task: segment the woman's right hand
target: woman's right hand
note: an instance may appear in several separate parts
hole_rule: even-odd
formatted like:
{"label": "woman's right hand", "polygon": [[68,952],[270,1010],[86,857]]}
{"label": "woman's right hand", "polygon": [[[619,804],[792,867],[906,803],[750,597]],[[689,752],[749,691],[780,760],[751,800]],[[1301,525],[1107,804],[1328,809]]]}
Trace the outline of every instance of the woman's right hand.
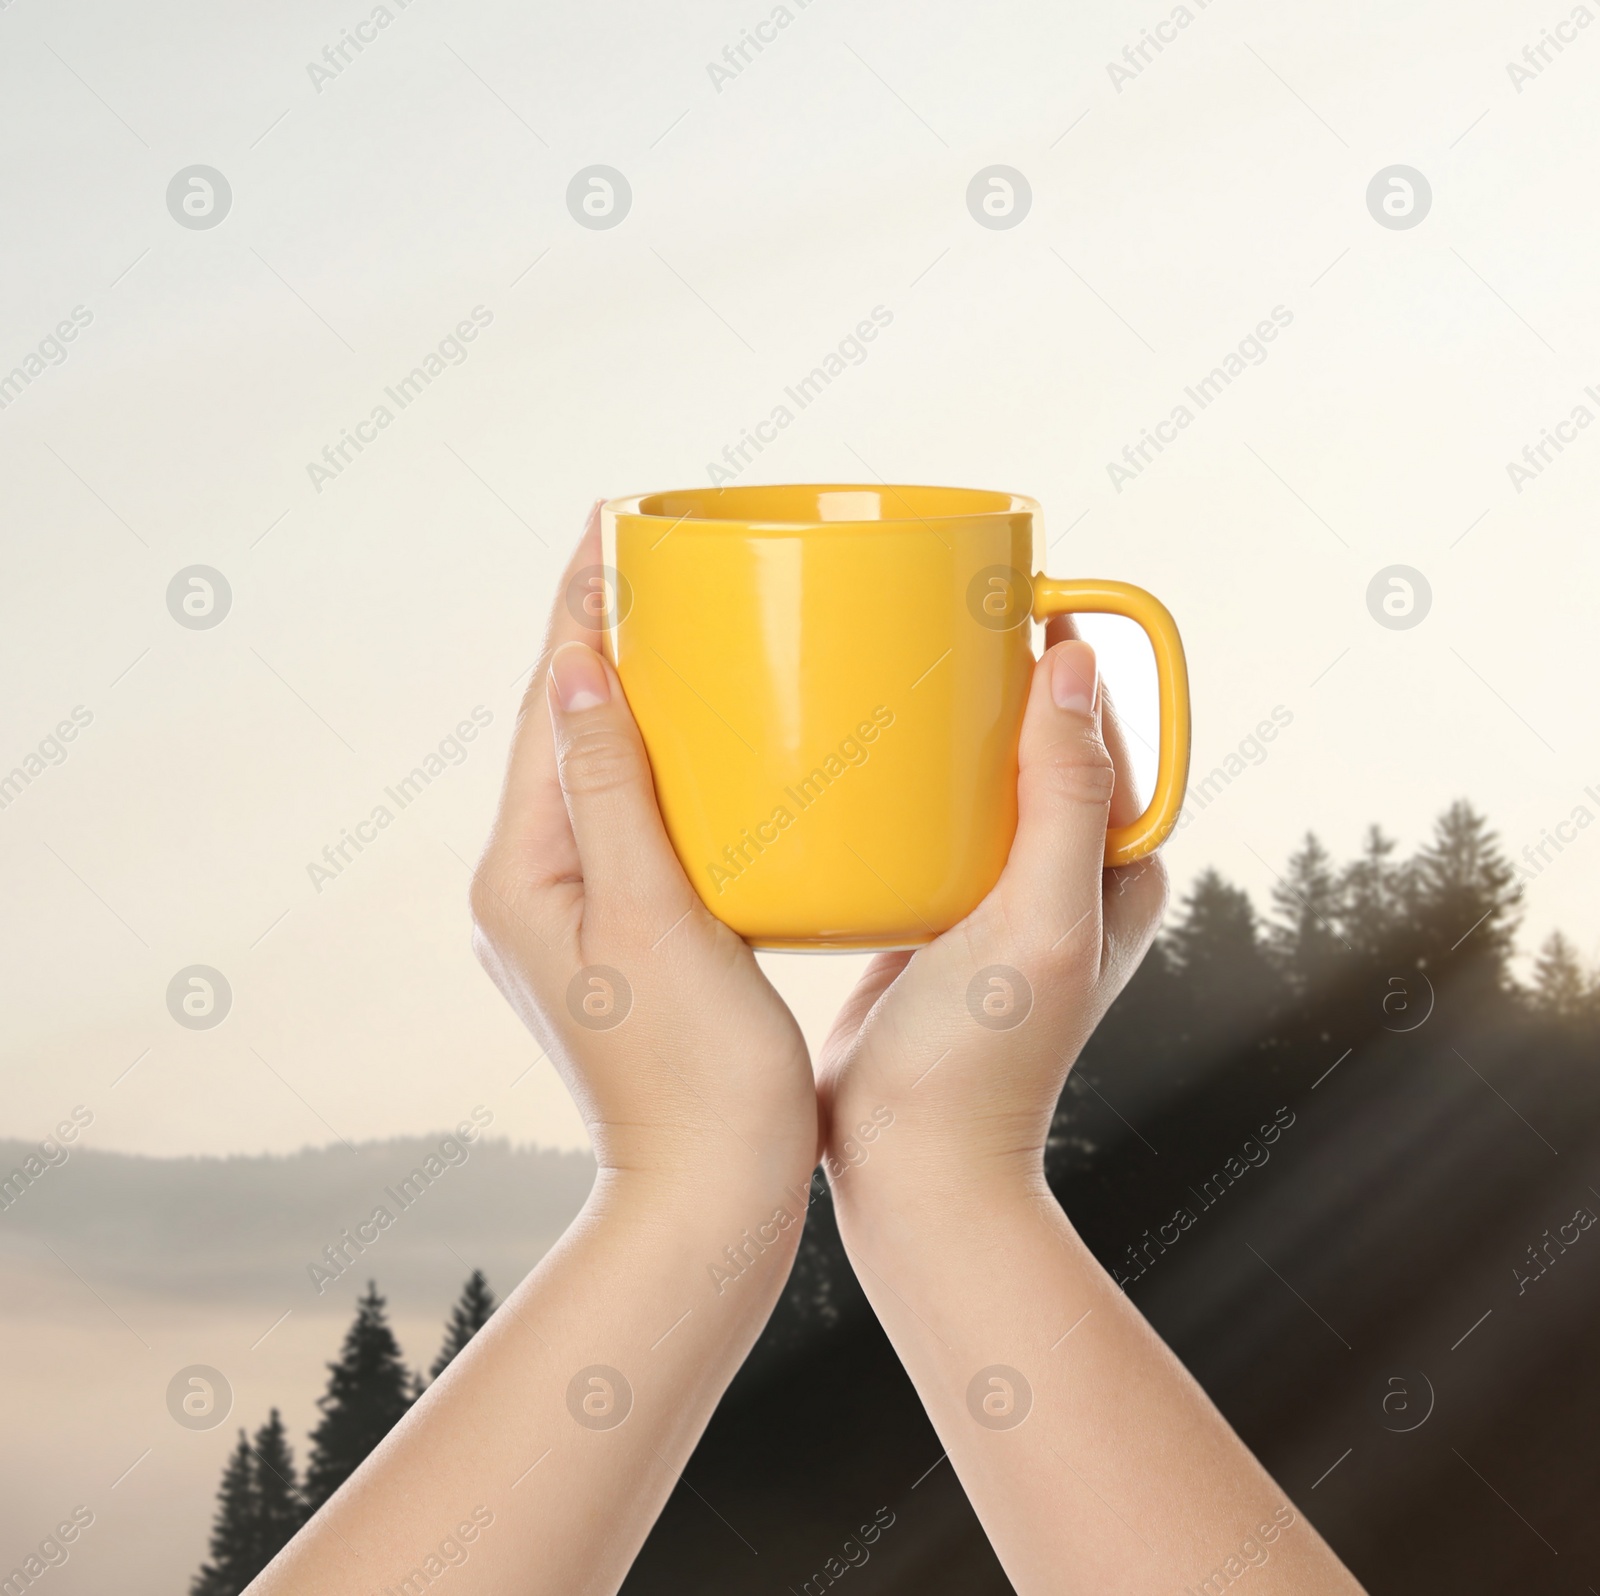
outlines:
{"label": "woman's right hand", "polygon": [[[1131,821],[1136,807],[1123,746],[1097,685],[1093,654],[1058,624],[1035,672],[1019,745],[1018,830],[1000,883],[968,918],[918,952],[880,957],[857,988],[825,1046],[821,1073],[835,1205],[845,1248],[1015,1589],[1023,1596],[1139,1596],[1156,1589],[1228,1588],[1245,1570],[1272,1564],[1260,1588],[1302,1596],[1348,1596],[1358,1588],[1080,1239],[1044,1181],[1043,1152],[1052,1115],[1072,1061],[1149,946],[1166,896],[1165,870],[1154,856],[1110,872],[1102,868],[1107,824]],[[892,1124],[868,1138],[874,1108],[892,1113]]]}
{"label": "woman's right hand", "polygon": [[[1106,829],[1138,815],[1123,736],[1100,691],[1094,653],[1061,617],[1046,633],[1050,646],[1036,667],[1019,740],[1018,830],[997,886],[966,919],[915,953],[889,953],[874,960],[840,1013],[822,1054],[819,1072],[833,1168],[854,1163],[863,1152],[875,1167],[863,1180],[874,1185],[892,1177],[907,1186],[1035,1196],[1045,1192],[1042,1151],[1067,1072],[1090,1033],[1145,955],[1167,899],[1165,870],[1155,854],[1116,870],[1102,869]],[[886,1107],[895,1127],[863,1148],[861,1130]]]}

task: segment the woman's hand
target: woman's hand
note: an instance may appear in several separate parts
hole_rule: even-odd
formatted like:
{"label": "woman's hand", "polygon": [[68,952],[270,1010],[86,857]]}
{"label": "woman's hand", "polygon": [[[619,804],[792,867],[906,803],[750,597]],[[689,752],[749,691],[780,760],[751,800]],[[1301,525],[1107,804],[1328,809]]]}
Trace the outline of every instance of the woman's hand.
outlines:
{"label": "woman's hand", "polygon": [[601,1596],[616,1590],[786,1281],[802,1228],[819,1139],[815,1087],[803,1038],[745,944],[706,912],[682,872],[664,830],[639,734],[573,585],[600,562],[597,512],[568,570],[516,729],[499,815],[471,891],[478,953],[491,975],[558,1067],[587,1124],[600,1170],[583,1213],[403,1419],[252,1586],[253,1596],[351,1596],[384,1588],[420,1589],[440,1572],[439,1550],[468,1518],[483,1529],[449,1577],[454,1596],[532,1589]]}
{"label": "woman's hand", "polygon": [[[877,1179],[893,1168],[910,1180],[983,1193],[1034,1194],[1044,1192],[1043,1149],[1066,1075],[1086,1039],[1141,960],[1156,930],[1166,898],[1166,872],[1156,855],[1114,871],[1101,871],[1106,826],[1130,822],[1139,813],[1120,727],[1102,699],[1094,653],[1063,617],[1050,625],[1048,651],[1036,667],[1019,746],[1018,827],[1008,862],[996,887],[971,915],[923,949],[878,956],[845,1004],[824,1048],[819,1072],[833,1171],[870,1156]],[[860,1130],[884,1104],[894,1113],[893,1127],[865,1147]]]}
{"label": "woman's hand", "polygon": [[[822,1085],[836,1213],[847,1252],[1019,1596],[1230,1588],[1242,1573],[1271,1564],[1259,1587],[1292,1596],[1354,1592],[1358,1587],[1084,1245],[1044,1182],[1044,1141],[1066,1074],[1086,1039],[1149,946],[1166,896],[1164,869],[1154,857],[1112,872],[1102,869],[1107,825],[1132,820],[1136,807],[1120,737],[1097,685],[1093,653],[1059,626],[1035,671],[1019,748],[1019,822],[1009,861],[994,891],[966,920],[921,950],[877,959],[852,996],[823,1052]],[[873,1109],[894,1117],[879,1131]]]}
{"label": "woman's hand", "polygon": [[586,1121],[603,1180],[703,1195],[743,1191],[750,1206],[808,1181],[819,1151],[815,1088],[807,1050],[798,1026],[742,940],[707,911],[688,881],[665,833],[640,735],[584,607],[583,573],[600,567],[598,505],[563,580],[516,730],[500,810],[472,888],[476,950],[487,971],[554,1062]]}

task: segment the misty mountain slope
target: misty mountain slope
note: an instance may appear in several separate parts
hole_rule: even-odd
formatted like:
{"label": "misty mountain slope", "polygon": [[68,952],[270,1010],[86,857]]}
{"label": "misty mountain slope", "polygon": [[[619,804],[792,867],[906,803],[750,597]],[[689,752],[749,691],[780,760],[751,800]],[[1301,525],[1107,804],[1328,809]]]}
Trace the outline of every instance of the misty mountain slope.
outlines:
{"label": "misty mountain slope", "polygon": [[[0,1140],[0,1176],[7,1205],[0,1212],[0,1256],[9,1270],[58,1256],[93,1280],[153,1294],[212,1300],[281,1299],[290,1291],[313,1303],[321,1296],[309,1270],[342,1275],[341,1285],[375,1274],[386,1290],[458,1282],[468,1264],[482,1268],[505,1291],[543,1255],[581,1206],[593,1181],[594,1165],[587,1153],[562,1153],[479,1139],[470,1144],[442,1135],[305,1149],[290,1156],[163,1159],[78,1148],[23,1188],[13,1173],[39,1152],[37,1145]],[[346,1248],[343,1263],[324,1254],[329,1246]],[[347,1235],[362,1245],[361,1253],[344,1244]],[[380,1206],[392,1222],[373,1222]]]}

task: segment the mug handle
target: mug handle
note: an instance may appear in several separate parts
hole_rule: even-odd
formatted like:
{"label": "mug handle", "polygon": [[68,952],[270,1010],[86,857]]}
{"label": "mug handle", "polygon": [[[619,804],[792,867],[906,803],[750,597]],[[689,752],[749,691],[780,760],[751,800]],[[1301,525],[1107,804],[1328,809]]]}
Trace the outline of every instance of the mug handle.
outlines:
{"label": "mug handle", "polygon": [[1106,613],[1131,618],[1145,631],[1153,649],[1158,678],[1160,723],[1157,776],[1153,793],[1145,811],[1130,825],[1107,828],[1105,866],[1126,865],[1151,853],[1168,837],[1179,817],[1187,785],[1190,751],[1190,709],[1187,667],[1181,638],[1171,613],[1155,596],[1134,585],[1112,581],[1061,581],[1041,574],[1034,578],[1033,618],[1039,622],[1062,613]]}

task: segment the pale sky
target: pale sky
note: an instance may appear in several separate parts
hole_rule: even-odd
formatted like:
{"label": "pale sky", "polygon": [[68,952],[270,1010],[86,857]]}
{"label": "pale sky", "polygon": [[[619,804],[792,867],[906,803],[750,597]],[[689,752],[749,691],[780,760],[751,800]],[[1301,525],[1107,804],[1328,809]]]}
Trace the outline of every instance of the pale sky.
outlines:
{"label": "pale sky", "polygon": [[[492,809],[515,704],[565,555],[594,497],[689,485],[877,305],[894,317],[868,353],[766,450],[744,480],[935,481],[1029,493],[1044,502],[1052,572],[1142,582],[1175,611],[1190,651],[1199,776],[1281,705],[1289,726],[1168,848],[1179,881],[1212,863],[1257,897],[1308,826],[1344,856],[1374,818],[1413,846],[1454,796],[1486,809],[1514,854],[1600,795],[1592,672],[1578,667],[1593,630],[1600,427],[1578,427],[1519,485],[1506,468],[1581,407],[1600,417],[1594,182],[1600,27],[1585,28],[1516,83],[1506,67],[1570,9],[1486,0],[1308,7],[1212,0],[1135,74],[1106,70],[1175,8],[1143,4],[863,7],[816,0],[720,85],[706,68],[771,6],[411,5],[319,84],[306,68],[370,9],[15,4],[0,11],[2,372],[36,354],[34,378],[0,413],[6,503],[0,569],[0,771],[12,769],[81,706],[77,737],[0,814],[0,1133],[36,1138],[83,1103],[95,1146],[156,1153],[250,1151],[436,1129],[483,1102],[518,1139],[578,1146],[577,1114],[470,954],[464,888]],[[306,867],[475,710],[482,733],[391,828],[318,893]],[[1600,955],[1600,827],[1582,832],[1527,890],[1528,941],[1559,924]],[[1278,336],[1130,482],[1107,470],[1276,309]],[[465,321],[437,379],[331,481],[306,469]],[[768,966],[816,1036],[861,961],[780,957]],[[168,1014],[168,983],[193,964],[224,972],[233,1007],[216,1028],[187,1030]],[[581,227],[566,208],[569,182],[595,164],[625,175],[632,208],[615,228]],[[972,177],[997,164],[1025,175],[1032,207],[1014,228],[981,227],[966,208]],[[1420,625],[1390,630],[1368,612],[1368,584],[1392,565],[1422,572],[1433,599]],[[223,573],[232,605],[214,628],[189,629],[168,612],[168,585],[192,565]],[[180,226],[166,203],[175,176],[197,165],[224,175],[232,202],[219,226]],[[1390,166],[1422,173],[1432,205],[1414,228],[1379,225],[1367,189]],[[1102,627],[1107,676],[1147,737],[1154,696],[1138,649]]]}

